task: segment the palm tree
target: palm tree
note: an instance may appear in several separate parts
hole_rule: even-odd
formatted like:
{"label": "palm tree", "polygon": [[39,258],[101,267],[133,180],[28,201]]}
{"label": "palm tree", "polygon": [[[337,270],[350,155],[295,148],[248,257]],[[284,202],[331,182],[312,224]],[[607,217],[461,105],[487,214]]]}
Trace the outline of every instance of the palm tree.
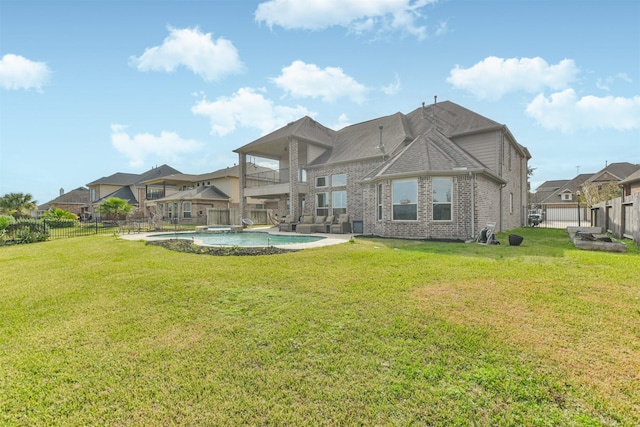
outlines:
{"label": "palm tree", "polygon": [[106,200],[99,206],[98,210],[106,219],[110,220],[123,219],[127,214],[134,206],[128,204],[127,200],[122,199],[115,197]]}
{"label": "palm tree", "polygon": [[74,214],[67,210],[55,207],[51,207],[50,209],[42,214],[42,217],[49,219],[55,220],[66,219],[71,219],[75,220],[79,218]]}
{"label": "palm tree", "polygon": [[36,203],[31,194],[15,193],[8,193],[0,199],[0,212],[12,215],[17,218],[23,216],[27,216],[31,210],[32,211],[36,209]]}

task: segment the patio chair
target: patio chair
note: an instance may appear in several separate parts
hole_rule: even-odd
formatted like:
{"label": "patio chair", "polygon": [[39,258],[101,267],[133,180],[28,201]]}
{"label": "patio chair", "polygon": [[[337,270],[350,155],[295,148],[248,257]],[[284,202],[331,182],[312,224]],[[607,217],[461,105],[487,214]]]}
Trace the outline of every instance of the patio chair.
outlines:
{"label": "patio chair", "polygon": [[282,232],[290,232],[295,231],[295,230],[297,223],[294,216],[290,216],[288,215],[283,218],[283,219],[279,224],[279,231]]}
{"label": "patio chair", "polygon": [[[307,234],[313,232],[314,222],[313,216],[309,215],[303,215],[301,222],[297,225],[296,231],[299,233],[303,233]],[[324,221],[324,217],[320,217],[323,219]]]}
{"label": "patio chair", "polygon": [[331,224],[330,229],[330,233],[335,234],[333,233],[343,234],[351,232],[351,226],[350,219],[348,214],[340,214],[336,223]]}
{"label": "patio chair", "polygon": [[317,220],[314,224],[314,232],[321,233],[329,233],[331,224],[334,222],[335,217],[334,215],[330,215],[326,217],[322,223],[318,223]]}

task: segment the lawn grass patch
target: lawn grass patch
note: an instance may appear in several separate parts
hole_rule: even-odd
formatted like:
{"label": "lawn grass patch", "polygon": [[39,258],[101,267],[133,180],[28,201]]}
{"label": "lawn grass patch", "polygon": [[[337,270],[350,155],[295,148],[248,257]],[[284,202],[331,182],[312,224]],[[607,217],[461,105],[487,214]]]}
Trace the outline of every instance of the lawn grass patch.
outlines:
{"label": "lawn grass patch", "polygon": [[380,425],[634,425],[640,421],[639,390],[640,259],[637,254],[590,253],[573,248],[564,232],[523,228],[524,243],[519,247],[359,238],[353,243],[277,255],[245,257],[216,257],[177,252],[107,236],[95,236],[0,248],[0,313],[0,363],[5,374],[0,381],[0,425],[195,425],[257,425],[261,424]]}

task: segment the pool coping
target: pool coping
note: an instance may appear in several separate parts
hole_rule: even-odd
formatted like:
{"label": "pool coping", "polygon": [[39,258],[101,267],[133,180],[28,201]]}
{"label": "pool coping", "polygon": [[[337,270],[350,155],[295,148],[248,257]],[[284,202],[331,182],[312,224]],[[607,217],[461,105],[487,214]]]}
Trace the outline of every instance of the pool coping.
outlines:
{"label": "pool coping", "polygon": [[[325,238],[312,242],[280,245],[271,245],[275,248],[286,249],[297,250],[324,247],[344,243],[352,239],[353,235],[349,234],[306,233],[288,232],[281,232],[270,227],[261,228],[261,227],[251,228],[249,231],[267,232],[274,235],[286,235],[309,236],[320,236]],[[160,234],[168,234],[172,231],[155,231],[153,232],[145,232],[133,234],[121,234],[120,237],[127,240],[149,240],[149,236]],[[208,245],[195,241],[202,246],[206,246],[217,247],[222,245]],[[174,234],[192,233],[195,231],[181,231]]]}

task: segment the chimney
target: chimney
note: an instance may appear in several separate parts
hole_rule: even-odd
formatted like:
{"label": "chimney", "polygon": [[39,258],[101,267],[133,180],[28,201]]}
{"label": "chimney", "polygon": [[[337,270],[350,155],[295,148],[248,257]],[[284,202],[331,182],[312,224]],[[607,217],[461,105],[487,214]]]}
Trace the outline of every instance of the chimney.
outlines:
{"label": "chimney", "polygon": [[64,193],[64,188],[60,188],[59,192],[61,197],[63,194],[64,196],[65,191]]}

